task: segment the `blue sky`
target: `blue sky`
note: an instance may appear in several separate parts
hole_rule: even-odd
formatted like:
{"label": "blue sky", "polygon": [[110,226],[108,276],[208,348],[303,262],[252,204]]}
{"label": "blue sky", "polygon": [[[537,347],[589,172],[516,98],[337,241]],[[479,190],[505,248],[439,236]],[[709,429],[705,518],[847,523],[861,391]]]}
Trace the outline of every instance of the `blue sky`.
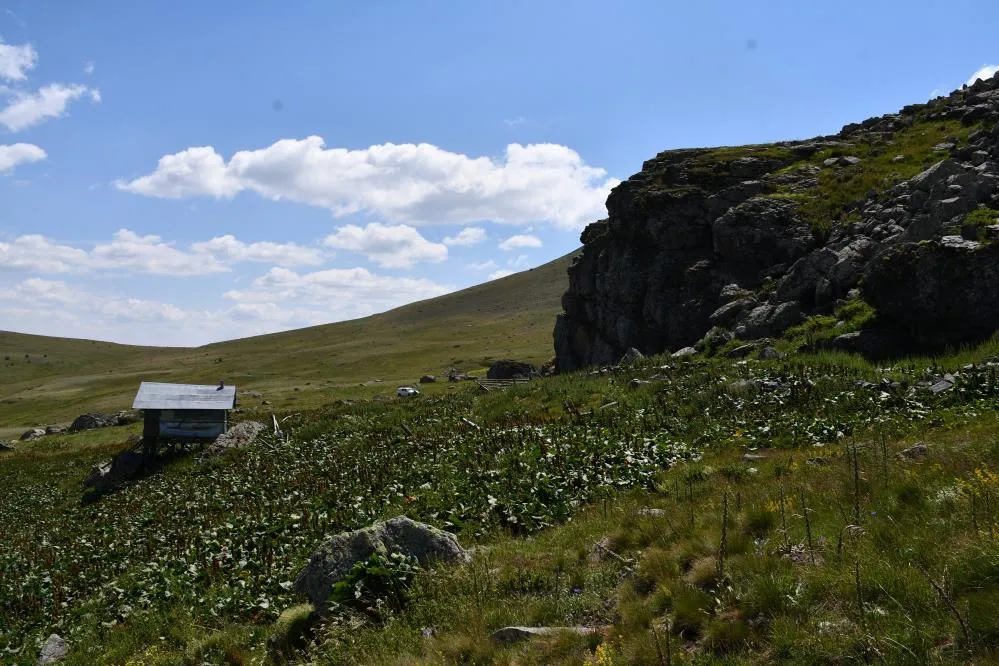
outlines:
{"label": "blue sky", "polygon": [[579,1],[562,3],[512,0],[466,3],[417,1],[272,3],[215,1],[59,3],[36,0],[0,0],[0,329],[144,344],[188,345],[362,316],[543,263],[577,247],[580,228],[604,215],[606,192],[662,149],[752,143],[834,133],[843,125],[945,93],[999,60],[995,45],[999,15],[990,1],[768,2]]}

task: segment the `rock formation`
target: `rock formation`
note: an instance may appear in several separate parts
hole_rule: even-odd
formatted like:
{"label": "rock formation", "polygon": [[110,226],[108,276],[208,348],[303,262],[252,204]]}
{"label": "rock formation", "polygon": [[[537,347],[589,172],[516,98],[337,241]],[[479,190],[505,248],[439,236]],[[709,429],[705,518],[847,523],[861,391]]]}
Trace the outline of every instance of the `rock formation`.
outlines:
{"label": "rock formation", "polygon": [[583,250],[569,268],[570,284],[553,334],[559,371],[617,362],[630,347],[649,355],[686,348],[708,349],[734,339],[745,341],[776,336],[814,314],[828,314],[848,300],[864,300],[875,312],[872,330],[852,331],[835,344],[876,355],[980,340],[999,328],[999,250],[991,244],[999,232],[999,182],[999,76],[935,100],[847,127],[835,136],[761,146],[667,151],[644,163],[642,171],[616,187],[607,199],[608,218],[589,225],[581,235]]}
{"label": "rock formation", "polygon": [[345,578],[355,564],[378,552],[386,555],[395,552],[414,557],[422,564],[436,560],[444,562],[466,562],[470,556],[459,544],[454,535],[426,524],[414,521],[404,516],[398,516],[387,521],[376,523],[366,528],[333,536],[314,553],[305,567],[298,575],[294,583],[294,591],[307,597],[318,611],[325,612],[333,584]]}

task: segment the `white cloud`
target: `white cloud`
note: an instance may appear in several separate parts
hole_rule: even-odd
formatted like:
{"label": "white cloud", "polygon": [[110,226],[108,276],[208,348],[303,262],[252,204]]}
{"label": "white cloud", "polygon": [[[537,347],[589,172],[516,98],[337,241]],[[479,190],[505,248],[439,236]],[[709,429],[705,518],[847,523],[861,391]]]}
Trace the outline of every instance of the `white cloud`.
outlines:
{"label": "white cloud", "polygon": [[208,255],[223,261],[238,262],[246,261],[271,263],[283,266],[308,265],[319,265],[325,260],[324,254],[318,249],[301,246],[293,243],[256,242],[247,244],[230,235],[224,235],[202,242],[191,244],[191,250],[196,253]]}
{"label": "white cloud", "polygon": [[499,249],[506,251],[523,248],[537,248],[542,247],[542,242],[537,236],[522,234],[509,237],[498,245]]}
{"label": "white cloud", "polygon": [[490,281],[494,280],[514,274],[516,271],[508,269],[501,269],[496,271],[495,271],[488,276],[488,280]]}
{"label": "white cloud", "polygon": [[29,278],[11,287],[5,288],[0,288],[0,300],[20,302],[29,305],[37,304],[41,302],[52,304],[66,304],[74,302],[76,295],[73,288],[65,282],[48,280],[37,278]]}
{"label": "white cloud", "polygon": [[230,265],[242,262],[264,262],[285,266],[322,264],[326,257],[322,250],[289,243],[257,242],[245,243],[230,235],[216,237],[208,241],[193,243],[188,250],[181,249],[155,235],[141,236],[127,229],[121,229],[108,241],[98,243],[90,250],[59,243],[40,235],[23,235],[8,243],[0,242],[0,271],[29,271],[46,274],[75,273],[109,270],[176,276],[203,275],[231,271]]}
{"label": "white cloud", "polygon": [[446,245],[431,242],[424,238],[415,228],[405,225],[390,226],[377,223],[372,223],[363,228],[355,225],[347,225],[339,228],[325,239],[324,244],[332,248],[359,252],[381,266],[391,268],[407,268],[418,262],[426,262],[439,263],[447,259],[448,250]]}
{"label": "white cloud", "polygon": [[475,270],[483,271],[497,268],[498,264],[492,259],[486,261],[477,263],[472,263],[468,264],[468,268]]}
{"label": "white cloud", "polygon": [[0,271],[12,270],[23,271],[31,271],[49,274],[71,272],[89,263],[89,256],[86,251],[68,246],[59,245],[40,235],[31,234],[18,237],[11,243],[0,242]]}
{"label": "white cloud", "polygon": [[83,70],[85,74],[90,75],[94,73],[95,67],[95,63],[92,61],[86,61],[84,64]]}
{"label": "white cloud", "polygon": [[11,81],[20,81],[26,79],[28,72],[36,66],[38,55],[31,44],[25,44],[18,46],[6,44],[0,41],[0,79]]}
{"label": "white cloud", "polygon": [[122,229],[115,233],[111,242],[98,244],[89,254],[89,267],[128,270],[145,273],[180,276],[209,274],[228,271],[228,267],[210,255],[184,252],[163,241],[159,236],[151,235],[141,236],[127,229]]}
{"label": "white cloud", "polygon": [[236,152],[228,162],[211,147],[195,147],[161,158],[154,172],[133,180],[116,182],[120,189],[149,196],[168,198],[199,196],[229,198],[246,189],[273,200],[283,199],[329,209],[338,217],[367,210],[391,221],[413,224],[465,224],[488,220],[515,225],[544,220],[564,228],[578,228],[607,214],[604,203],[611,188],[619,182],[600,168],[588,166],[576,152],[564,146],[550,144],[508,145],[503,159],[474,158],[426,144],[382,144],[359,150],[326,147],[322,137],[312,136],[301,140],[283,139],[263,149]]}
{"label": "white cloud", "polygon": [[362,303],[368,310],[375,311],[448,293],[453,289],[424,278],[401,278],[378,275],[364,268],[332,269],[302,274],[288,269],[276,267],[254,280],[250,289],[229,291],[224,294],[225,298],[242,303],[286,303],[296,301],[327,306]]}
{"label": "white cloud", "polygon": [[999,73],[999,65],[984,65],[967,80],[967,85],[971,86],[979,79],[987,80]]}
{"label": "white cloud", "polygon": [[445,245],[452,246],[471,246],[480,243],[486,239],[487,235],[484,229],[476,227],[465,227],[456,236],[446,236],[442,241]]}
{"label": "white cloud", "polygon": [[83,85],[77,84],[69,85],[54,83],[44,86],[35,93],[13,93],[13,101],[0,111],[0,123],[11,131],[16,132],[41,123],[50,118],[60,117],[64,114],[69,103],[86,95],[94,102],[100,102],[99,91],[90,89]]}
{"label": "white cloud", "polygon": [[10,171],[20,164],[35,162],[43,160],[47,157],[46,151],[35,145],[26,143],[17,143],[10,145],[0,145],[0,174]]}
{"label": "white cloud", "polygon": [[509,126],[512,127],[523,124],[527,122],[526,118],[522,116],[518,116],[510,119],[505,119],[504,123]]}

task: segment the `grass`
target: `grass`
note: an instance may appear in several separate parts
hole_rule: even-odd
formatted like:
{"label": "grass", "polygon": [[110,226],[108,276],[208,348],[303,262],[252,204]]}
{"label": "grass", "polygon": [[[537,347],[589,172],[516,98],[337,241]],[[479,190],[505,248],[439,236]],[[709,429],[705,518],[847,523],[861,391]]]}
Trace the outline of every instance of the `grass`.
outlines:
{"label": "grass", "polygon": [[[850,206],[865,199],[872,193],[879,193],[919,173],[933,164],[947,157],[947,153],[932,150],[934,146],[948,139],[954,139],[959,146],[976,127],[962,125],[959,120],[946,121],[922,121],[893,135],[890,141],[862,142],[818,152],[805,163],[821,167],[823,161],[832,157],[853,156],[862,159],[858,165],[843,167],[822,168],[818,175],[819,184],[816,190],[792,196],[799,201],[799,211],[815,230],[825,231],[835,224],[849,222],[851,213]],[[788,196],[780,191],[777,196]]]}
{"label": "grass", "polygon": [[[129,408],[140,380],[214,384],[220,377],[242,389],[262,392],[263,398],[242,398],[244,406],[288,410],[315,407],[341,397],[391,397],[397,384],[415,382],[424,374],[446,375],[448,368],[482,373],[491,360],[509,357],[541,364],[551,357],[551,322],[560,309],[560,299],[568,284],[566,273],[571,254],[540,267],[454,293],[362,319],[210,345],[198,348],[155,348],[0,332],[0,438],[13,438],[30,425],[66,423],[85,411]],[[446,384],[426,387],[431,392],[448,390]]]}
{"label": "grass", "polygon": [[[315,663],[581,663],[599,658],[618,663],[656,663],[661,650],[681,659],[776,659],[804,640],[803,655],[858,655],[895,650],[888,638],[923,658],[985,658],[993,648],[991,624],[969,619],[968,640],[920,571],[902,566],[909,558],[923,566],[963,613],[987,606],[995,591],[990,540],[997,450],[999,379],[988,367],[966,374],[952,391],[936,396],[909,389],[926,369],[906,363],[883,369],[818,355],[772,362],[643,360],[626,375],[570,375],[536,381],[497,393],[456,392],[409,401],[361,401],[291,414],[287,445],[270,440],[201,464],[185,458],[92,504],[82,506],[79,483],[92,463],[107,456],[135,425],[26,443],[0,463],[0,482],[8,489],[0,514],[0,647],[30,660],[39,641],[55,630],[74,645],[68,664],[258,663],[294,657],[296,647],[274,654],[267,644],[282,611],[300,603],[286,588],[324,535],[402,513],[454,531],[465,545],[481,545],[472,566],[419,572],[408,587],[408,603],[374,615],[346,607],[314,631],[304,650]],[[557,636],[514,648],[499,648],[486,639],[490,631],[509,624],[610,626],[595,637]],[[900,462],[893,454],[918,436],[932,443],[928,462]],[[855,383],[889,375],[904,382],[898,391],[858,389]],[[852,604],[859,559],[862,606]],[[856,476],[850,468],[853,442],[860,443]],[[631,390],[629,379],[666,376]],[[764,459],[744,461],[741,453],[758,447]],[[823,625],[849,627],[843,635],[823,633]],[[762,391],[754,383],[765,378],[780,386]],[[593,547],[599,540],[618,557]]]}

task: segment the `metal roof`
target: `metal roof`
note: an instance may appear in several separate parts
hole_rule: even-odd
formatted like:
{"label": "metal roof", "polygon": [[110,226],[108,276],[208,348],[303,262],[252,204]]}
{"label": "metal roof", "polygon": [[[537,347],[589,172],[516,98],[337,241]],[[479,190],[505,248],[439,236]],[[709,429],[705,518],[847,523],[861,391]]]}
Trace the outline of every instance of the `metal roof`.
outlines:
{"label": "metal roof", "polygon": [[182,409],[227,410],[234,408],[236,386],[226,386],[221,389],[213,385],[195,385],[142,382],[133,403],[134,409]]}

